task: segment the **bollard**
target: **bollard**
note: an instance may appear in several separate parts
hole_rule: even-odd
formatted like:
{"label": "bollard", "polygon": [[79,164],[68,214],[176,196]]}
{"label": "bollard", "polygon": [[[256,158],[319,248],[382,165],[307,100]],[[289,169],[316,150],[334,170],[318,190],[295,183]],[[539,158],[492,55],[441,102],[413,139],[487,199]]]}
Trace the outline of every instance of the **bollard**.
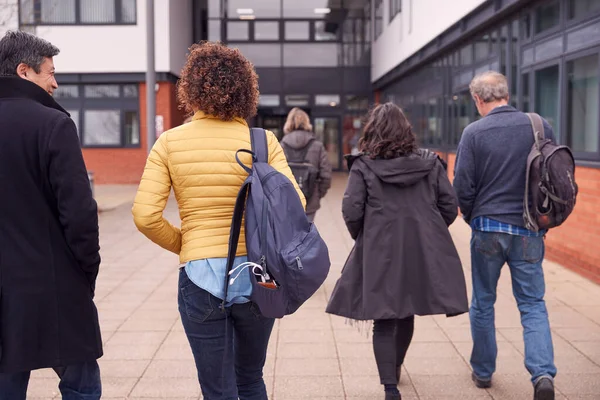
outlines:
{"label": "bollard", "polygon": [[94,172],[92,171],[88,171],[88,178],[93,198],[95,198],[94,181]]}

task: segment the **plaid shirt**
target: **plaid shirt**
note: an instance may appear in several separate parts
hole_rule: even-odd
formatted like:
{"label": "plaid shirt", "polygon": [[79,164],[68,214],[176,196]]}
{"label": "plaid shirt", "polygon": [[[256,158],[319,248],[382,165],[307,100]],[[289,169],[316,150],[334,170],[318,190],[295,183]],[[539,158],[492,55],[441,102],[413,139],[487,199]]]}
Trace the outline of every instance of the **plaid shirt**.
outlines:
{"label": "plaid shirt", "polygon": [[523,227],[518,226],[497,221],[483,216],[472,219],[471,226],[473,230],[487,232],[504,233],[517,236],[534,237],[543,237],[546,233],[545,229],[538,232],[531,231]]}

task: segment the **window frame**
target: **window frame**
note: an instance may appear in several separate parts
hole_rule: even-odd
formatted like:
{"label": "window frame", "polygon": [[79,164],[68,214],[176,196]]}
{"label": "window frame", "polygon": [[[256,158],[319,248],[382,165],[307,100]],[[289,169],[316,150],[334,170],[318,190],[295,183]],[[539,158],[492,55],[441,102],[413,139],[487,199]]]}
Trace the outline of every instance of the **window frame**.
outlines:
{"label": "window frame", "polygon": [[[119,97],[111,97],[97,98],[85,97],[85,86],[104,85],[115,85],[115,83],[72,83],[64,84],[64,86],[78,86],[78,97],[58,98],[55,100],[65,109],[79,112],[79,117],[77,122],[79,138],[81,147],[85,149],[102,148],[123,149],[134,149],[141,148],[143,131],[141,125],[141,115],[139,103],[140,95],[140,91],[139,82],[130,82],[128,83],[116,83],[119,87]],[[85,111],[118,111],[120,127],[119,138],[120,144],[85,144]],[[137,122],[139,129],[139,142],[136,144],[127,144],[126,129],[125,125],[127,112],[137,112]],[[128,85],[136,85],[139,94],[135,97],[125,97],[124,87]]]}
{"label": "window frame", "polygon": [[566,28],[581,24],[588,20],[594,19],[600,15],[600,9],[599,9],[588,15],[577,17],[570,18],[572,9],[571,7],[572,5],[571,0],[565,0],[565,11],[564,9],[565,14],[564,19],[566,22]]}
{"label": "window frame", "polygon": [[21,10],[23,9],[21,4],[23,0],[18,0],[18,16],[20,26],[133,26],[137,25],[138,18],[137,14],[138,8],[138,0],[134,0],[135,20],[124,22],[123,20],[122,7],[122,0],[113,0],[115,5],[115,22],[82,22],[81,17],[81,0],[73,0],[75,3],[75,22],[43,22],[41,19],[41,5],[43,0],[31,0],[33,3],[33,23],[23,21]]}

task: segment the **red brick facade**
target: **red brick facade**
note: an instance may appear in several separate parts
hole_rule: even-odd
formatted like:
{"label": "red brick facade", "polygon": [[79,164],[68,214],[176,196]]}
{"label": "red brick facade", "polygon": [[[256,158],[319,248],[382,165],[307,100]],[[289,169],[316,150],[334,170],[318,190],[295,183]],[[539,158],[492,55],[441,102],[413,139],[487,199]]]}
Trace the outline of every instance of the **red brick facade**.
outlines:
{"label": "red brick facade", "polygon": [[[579,188],[577,204],[573,213],[565,223],[560,227],[553,229],[548,233],[546,241],[546,255],[548,259],[555,261],[568,268],[596,282],[600,283],[600,239],[600,212],[598,208],[600,196],[600,170],[586,167],[576,167],[576,178]],[[449,176],[452,181],[456,154],[447,154]]]}
{"label": "red brick facade", "polygon": [[[83,148],[83,154],[88,170],[94,171],[95,184],[138,184],[144,168],[147,156],[146,115],[146,84],[142,82],[139,86],[140,100],[140,139],[141,143],[139,148]],[[179,125],[183,122],[183,113],[178,109],[176,99],[176,84],[169,82],[159,82],[156,103],[157,114],[164,117],[164,131]]]}

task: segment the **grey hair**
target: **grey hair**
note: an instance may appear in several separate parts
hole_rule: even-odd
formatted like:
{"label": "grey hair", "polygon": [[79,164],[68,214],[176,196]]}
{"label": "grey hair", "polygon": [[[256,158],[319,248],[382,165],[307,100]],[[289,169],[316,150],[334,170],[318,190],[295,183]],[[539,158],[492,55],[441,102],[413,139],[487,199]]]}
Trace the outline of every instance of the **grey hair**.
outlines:
{"label": "grey hair", "polygon": [[471,82],[469,88],[472,96],[477,95],[483,102],[487,103],[500,100],[507,100],[509,96],[508,82],[505,76],[495,71],[489,71],[476,75]]}
{"label": "grey hair", "polygon": [[34,69],[38,74],[45,58],[51,58],[59,54],[60,50],[49,42],[34,35],[20,31],[8,31],[4,37],[0,40],[0,76],[17,76],[17,68],[19,64],[23,63]]}

